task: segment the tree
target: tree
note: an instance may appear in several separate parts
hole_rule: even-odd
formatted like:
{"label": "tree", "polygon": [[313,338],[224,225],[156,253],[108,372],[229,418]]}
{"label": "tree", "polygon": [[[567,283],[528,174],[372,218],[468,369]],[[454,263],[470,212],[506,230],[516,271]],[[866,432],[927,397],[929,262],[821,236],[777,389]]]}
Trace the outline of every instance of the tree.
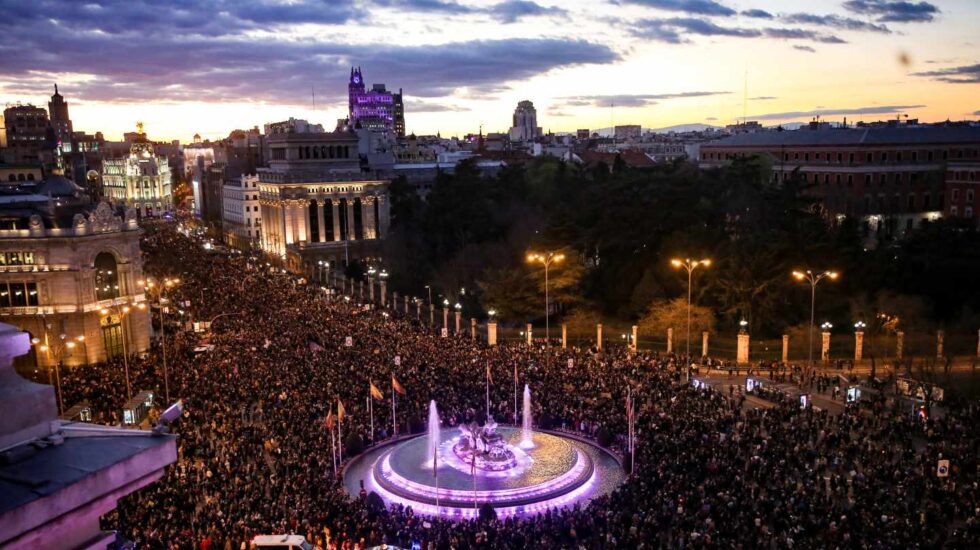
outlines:
{"label": "tree", "polygon": [[540,298],[537,286],[529,276],[526,267],[522,265],[514,268],[491,269],[486,271],[478,282],[478,286],[482,291],[482,299],[483,307],[488,311],[492,309],[496,310],[498,317],[506,321],[517,322],[536,317],[543,309],[543,302]]}
{"label": "tree", "polygon": [[[651,305],[647,313],[638,323],[638,330],[648,334],[665,334],[668,328],[673,328],[676,342],[677,337],[686,332],[688,306],[686,297],[679,297],[672,300],[666,300],[655,302]],[[709,308],[692,304],[691,311],[691,335],[697,335],[704,331],[713,332],[715,328],[715,319],[714,314]]]}

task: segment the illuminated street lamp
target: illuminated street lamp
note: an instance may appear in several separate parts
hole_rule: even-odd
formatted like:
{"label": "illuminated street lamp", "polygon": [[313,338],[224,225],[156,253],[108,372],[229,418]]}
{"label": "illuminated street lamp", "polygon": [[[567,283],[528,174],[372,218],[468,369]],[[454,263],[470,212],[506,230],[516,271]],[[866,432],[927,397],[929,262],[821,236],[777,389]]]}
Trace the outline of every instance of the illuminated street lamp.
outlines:
{"label": "illuminated street lamp", "polygon": [[[31,339],[31,343],[40,351],[48,354],[53,360],[54,365],[53,369],[49,367],[49,384],[51,381],[51,375],[53,370],[54,378],[54,384],[56,388],[59,409],[59,413],[64,413],[64,408],[62,390],[60,379],[60,369],[63,365],[64,359],[71,356],[73,350],[77,344],[84,342],[84,336],[81,335],[71,338],[65,333],[60,333],[58,338],[53,345],[49,343],[48,335],[46,330],[43,342],[37,337]],[[50,325],[45,325],[47,329]]]}
{"label": "illuminated street lamp", "polygon": [[[691,320],[692,298],[692,283],[693,273],[699,266],[710,267],[712,261],[710,259],[692,260],[688,257],[683,260],[677,259],[671,259],[671,265],[675,268],[684,268],[688,274],[688,298],[687,319],[686,342],[686,352],[688,364],[690,361],[690,338]],[[689,363],[685,369],[685,380],[689,382],[690,367]]]}
{"label": "illuminated street lamp", "polygon": [[[545,307],[546,329],[546,348],[550,348],[550,311],[549,288],[549,270],[551,265],[559,263],[565,259],[565,255],[559,252],[550,251],[542,254],[534,253],[529,253],[526,260],[530,263],[537,263],[544,266],[545,274]],[[550,359],[550,352],[548,356]]]}
{"label": "illuminated street lamp", "polygon": [[165,292],[170,291],[181,283],[180,278],[165,278],[162,284],[158,284],[154,281],[150,279],[143,281],[138,281],[139,285],[144,287],[148,291],[156,294],[157,299],[160,312],[161,338],[162,361],[164,374],[165,390],[165,402],[170,404],[169,389],[169,375],[167,363],[164,314],[164,305],[168,299],[164,295]]}
{"label": "illuminated street lamp", "polygon": [[[116,304],[118,305],[108,306],[100,310],[101,317],[106,318],[114,311],[119,317],[120,334],[123,347],[124,368],[127,396],[127,401],[132,398],[131,383],[129,371],[128,360],[127,337],[123,318],[133,310],[126,304]],[[141,311],[145,309],[145,304],[141,302],[135,307]]]}
{"label": "illuminated street lamp", "polygon": [[804,281],[810,284],[811,288],[811,309],[810,324],[808,336],[808,361],[811,368],[813,367],[812,350],[812,343],[814,328],[815,306],[815,292],[818,283],[824,279],[836,280],[840,274],[834,271],[825,271],[817,273],[807,269],[805,272],[797,271],[792,272],[793,277],[800,281]]}

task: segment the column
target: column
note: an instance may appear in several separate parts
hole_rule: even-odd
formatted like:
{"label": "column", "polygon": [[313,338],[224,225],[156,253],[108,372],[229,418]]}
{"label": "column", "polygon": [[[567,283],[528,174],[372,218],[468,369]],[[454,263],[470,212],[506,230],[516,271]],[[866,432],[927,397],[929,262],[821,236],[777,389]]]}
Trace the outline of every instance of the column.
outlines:
{"label": "column", "polygon": [[562,334],[562,349],[566,349],[567,347],[567,325],[563,322],[561,326]]}
{"label": "column", "polygon": [[822,331],[821,357],[821,361],[825,362],[829,361],[829,355],[831,339],[831,333],[828,331]]}
{"label": "column", "polygon": [[707,357],[709,348],[709,335],[708,331],[703,331],[702,336],[702,357]]}
{"label": "column", "polygon": [[667,328],[667,342],[666,353],[672,353],[673,335],[673,328]]}
{"label": "column", "polygon": [[284,221],[284,227],[285,231],[284,235],[285,239],[284,244],[288,245],[294,242],[295,238],[293,231],[293,226],[292,219],[293,215],[292,210],[292,206],[289,201],[284,201],[283,204],[282,209]]}
{"label": "column", "polygon": [[477,323],[475,318],[471,318],[470,323],[471,340],[475,342],[476,338]]}
{"label": "column", "polygon": [[346,210],[347,214],[347,224],[348,238],[347,240],[351,241],[355,240],[356,237],[355,230],[354,211],[353,198],[348,197],[347,200]]}
{"label": "column", "polygon": [[742,331],[738,334],[737,347],[737,355],[736,362],[739,364],[745,364],[749,362],[749,354],[750,336],[747,331]]}
{"label": "column", "polygon": [[940,359],[944,358],[944,331],[940,329],[937,333],[937,346],[936,357]]}
{"label": "column", "polygon": [[443,328],[448,334],[448,314],[449,310],[448,307],[444,307],[443,310]]}
{"label": "column", "polygon": [[301,222],[299,229],[300,236],[300,240],[309,242],[311,234],[311,223],[309,205],[309,201],[305,201],[301,204],[297,204],[297,208],[302,209],[302,214],[299,218]]}
{"label": "column", "polygon": [[435,309],[434,304],[430,304],[429,307],[429,326],[432,327],[434,326],[434,313]]}
{"label": "column", "polygon": [[526,344],[531,347],[533,340],[533,327],[531,323],[527,323],[526,328]]}
{"label": "column", "polygon": [[409,313],[409,296],[407,295],[405,296],[404,297],[404,314],[407,316]]}
{"label": "column", "polygon": [[789,335],[785,334],[782,337],[782,363],[788,363],[789,345]]}
{"label": "column", "polygon": [[863,343],[864,331],[855,331],[855,341],[854,362],[861,361],[863,356]]}
{"label": "column", "polygon": [[602,349],[602,325],[601,323],[596,325],[597,329],[596,327],[597,333],[597,338],[596,342],[597,350],[601,351]]}
{"label": "column", "polygon": [[497,343],[497,322],[492,319],[488,321],[487,328],[487,341],[489,346],[495,346]]}
{"label": "column", "polygon": [[378,202],[378,213],[380,218],[377,222],[378,230],[378,238],[383,238],[388,234],[389,218],[390,217],[389,210],[389,201],[387,195],[379,195],[376,199]]}
{"label": "column", "polygon": [[904,331],[897,331],[896,336],[896,359],[903,360],[904,342]]}
{"label": "column", "polygon": [[325,215],[324,208],[326,203],[322,200],[316,200],[317,208],[318,236],[318,242],[325,242],[326,238]]}
{"label": "column", "polygon": [[455,335],[459,335],[461,331],[461,313],[458,309],[457,311],[456,309],[454,318],[455,322]]}
{"label": "column", "polygon": [[[380,286],[380,290],[381,294],[380,298],[381,306],[386,308],[387,304],[386,279],[381,279]],[[395,298],[397,301],[397,294]]]}
{"label": "column", "polygon": [[[392,309],[397,311],[398,301],[398,293],[393,291],[392,296]],[[386,291],[385,281],[382,281],[382,304],[385,305],[385,289]]]}
{"label": "column", "polygon": [[977,353],[977,357],[980,357],[980,330],[978,330],[978,342]]}
{"label": "column", "polygon": [[372,196],[361,196],[362,204],[362,216],[363,234],[365,239],[376,239],[377,235],[374,203],[376,198]]}
{"label": "column", "polygon": [[636,352],[637,350],[637,338],[638,328],[635,324],[632,327],[632,338],[631,347],[632,351]]}
{"label": "column", "polygon": [[340,203],[339,199],[331,199],[332,213],[333,237],[333,241],[341,241],[340,221],[340,217],[339,210]]}
{"label": "column", "polygon": [[375,299],[374,282],[374,278],[369,276],[368,279],[369,297],[369,301],[374,304]]}

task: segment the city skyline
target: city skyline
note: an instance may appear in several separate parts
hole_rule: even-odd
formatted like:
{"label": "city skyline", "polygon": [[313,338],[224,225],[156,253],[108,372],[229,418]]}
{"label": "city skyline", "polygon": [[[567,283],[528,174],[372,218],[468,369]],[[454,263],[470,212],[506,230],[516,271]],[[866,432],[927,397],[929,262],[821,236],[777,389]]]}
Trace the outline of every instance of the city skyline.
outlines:
{"label": "city skyline", "polygon": [[407,132],[458,135],[477,130],[506,132],[517,101],[533,100],[542,130],[562,132],[632,123],[652,128],[691,123],[726,125],[744,117],[772,124],[807,120],[817,115],[826,120],[878,120],[903,114],[926,121],[977,118],[980,60],[973,34],[980,7],[968,1],[902,2],[878,0],[852,0],[838,3],[800,2],[785,11],[777,1],[625,0],[607,2],[599,11],[594,2],[390,0],[280,3],[269,1],[171,3],[167,9],[145,2],[39,0],[28,5],[2,0],[0,101],[45,104],[56,82],[70,105],[75,128],[117,138],[143,120],[152,139],[189,141],[195,133],[215,140],[232,130],[296,116],[329,126],[347,114],[347,78],[351,65],[362,66],[366,81],[404,89]]}

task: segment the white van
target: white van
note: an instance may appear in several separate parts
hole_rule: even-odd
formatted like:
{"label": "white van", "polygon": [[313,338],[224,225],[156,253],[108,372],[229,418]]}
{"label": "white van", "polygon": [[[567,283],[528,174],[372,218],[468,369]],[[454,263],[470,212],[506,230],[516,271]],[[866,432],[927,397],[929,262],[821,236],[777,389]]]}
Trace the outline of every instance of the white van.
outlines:
{"label": "white van", "polygon": [[260,535],[253,538],[252,544],[255,548],[267,550],[313,550],[312,545],[306,541],[305,537],[301,535]]}

